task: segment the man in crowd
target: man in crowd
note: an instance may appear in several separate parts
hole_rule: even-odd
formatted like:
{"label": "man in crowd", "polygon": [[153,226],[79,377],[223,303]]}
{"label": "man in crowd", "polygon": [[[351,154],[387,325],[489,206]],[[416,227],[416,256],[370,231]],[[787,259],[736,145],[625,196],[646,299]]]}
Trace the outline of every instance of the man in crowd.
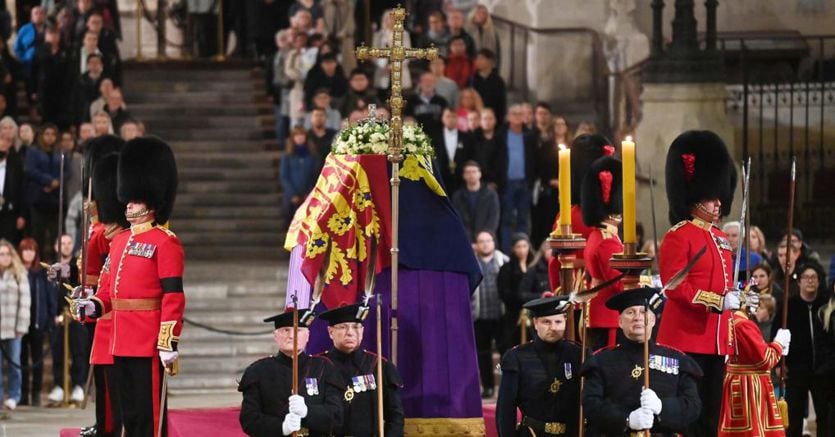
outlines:
{"label": "man in crowd", "polygon": [[682,283],[667,291],[667,300],[658,333],[658,342],[686,352],[702,369],[705,377],[696,382],[703,408],[698,420],[691,425],[686,434],[690,436],[713,436],[717,433],[725,365],[725,358],[732,344],[729,332],[731,313],[740,307],[740,296],[733,283],[732,247],[726,236],[715,224],[721,216],[727,215],[730,210],[736,183],[736,170],[724,143],[718,135],[709,131],[688,131],[678,136],[669,148],[666,164],[667,197],[669,204],[669,219],[674,225],[665,235],[659,252],[659,266],[662,283],[666,283],[686,266],[701,249],[706,249],[705,253],[694,265]]}
{"label": "man in crowd", "polygon": [[[606,301],[606,307],[619,313],[618,323],[625,339],[614,346],[610,346],[597,352],[585,362],[582,374],[586,378],[583,393],[583,406],[590,428],[608,436],[629,436],[638,431],[649,430],[653,433],[681,433],[700,416],[701,403],[695,381],[702,376],[699,366],[688,356],[674,349],[658,345],[651,338],[656,315],[647,307],[647,302],[658,290],[650,288],[639,288],[615,295]],[[649,340],[649,369],[644,367],[644,344]],[[643,387],[645,372],[649,372],[649,387]]]}
{"label": "man in crowd", "polygon": [[305,119],[305,128],[310,129],[311,125],[312,111],[318,108],[323,110],[325,114],[325,128],[337,131],[341,128],[342,117],[339,111],[332,106],[332,99],[328,90],[324,88],[321,88],[316,91],[313,97],[313,105]]}
{"label": "man in crowd", "polygon": [[466,151],[472,147],[469,144],[471,138],[469,134],[458,129],[458,117],[454,109],[450,107],[444,107],[442,114],[442,123],[443,127],[440,133],[432,141],[436,151],[436,156],[440,174],[441,174],[447,193],[454,193],[457,189],[460,183],[461,177],[461,167],[466,157]]}
{"label": "man in crowd", "polygon": [[[755,253],[748,254],[746,245],[742,242],[743,245],[741,249],[739,262],[740,270],[739,279],[743,280],[748,277],[748,272],[755,266],[759,265],[762,261],[761,256]],[[740,222],[736,221],[731,221],[723,224],[721,229],[727,236],[733,250],[733,261],[735,266],[737,262],[737,253],[741,240],[740,236],[741,230]],[[749,261],[751,267],[749,269]]]}
{"label": "man in crowd", "polygon": [[369,104],[375,104],[379,106],[380,102],[375,89],[371,87],[369,78],[365,72],[356,67],[351,73],[349,79],[349,89],[341,105],[341,113],[343,117],[348,117],[352,111],[359,109],[364,110]]}
{"label": "man in crowd", "polygon": [[499,175],[498,160],[499,162],[499,151],[503,149],[503,138],[496,132],[497,122],[495,112],[490,108],[484,108],[481,113],[480,118],[480,128],[475,131],[472,135],[471,148],[466,154],[467,159],[477,162],[482,170],[483,178],[483,182],[487,184],[491,189],[498,191]]}
{"label": "man in crowd", "polygon": [[460,38],[465,42],[467,56],[472,60],[476,54],[476,49],[474,40],[464,29],[465,20],[464,15],[461,11],[453,9],[448,12],[447,21],[450,39],[455,38]]}
{"label": "man in crowd", "polygon": [[92,53],[87,56],[86,71],[82,73],[76,84],[74,91],[74,104],[76,109],[75,122],[80,123],[85,120],[89,113],[90,104],[100,97],[100,85],[103,78],[103,66],[102,56],[98,53]]}
{"label": "man in crowd", "polygon": [[103,109],[110,117],[114,131],[118,132],[124,122],[133,118],[129,112],[125,108],[125,104],[121,88],[114,87],[106,97],[106,103]]}
{"label": "man in crowd", "polygon": [[500,124],[504,121],[505,113],[507,106],[507,92],[504,80],[499,75],[498,71],[495,67],[495,55],[490,49],[481,49],[475,57],[474,66],[476,72],[473,76],[472,85],[482,98],[485,108],[493,108],[498,124]]}
{"label": "man in crowd", "polygon": [[442,97],[436,94],[435,85],[436,81],[434,73],[429,72],[425,72],[420,75],[417,93],[414,97],[408,99],[404,112],[405,115],[414,117],[418,124],[422,125],[426,133],[431,137],[436,136],[442,129],[442,113],[444,108],[448,106],[447,101]]}
{"label": "man in crowd", "polygon": [[501,345],[503,337],[503,324],[504,306],[500,298],[497,279],[500,268],[509,260],[508,256],[501,252],[496,250],[495,238],[491,232],[484,230],[477,233],[475,241],[475,246],[477,258],[483,277],[481,282],[472,295],[471,300],[479,368],[482,387],[482,398],[487,399],[493,397],[495,384],[493,366],[493,344]]}
{"label": "man in crowd", "polygon": [[507,124],[499,136],[503,140],[498,151],[499,187],[501,198],[501,211],[502,215],[500,236],[502,251],[510,252],[510,236],[515,233],[529,233],[529,215],[531,203],[531,176],[533,172],[535,147],[533,138],[524,129],[521,105],[512,105],[508,112]]}
{"label": "man in crowd", "polygon": [[316,173],[318,173],[324,165],[325,159],[330,152],[333,139],[337,132],[333,129],[328,128],[326,124],[327,123],[326,112],[324,108],[314,107],[310,114],[310,120],[311,126],[308,132],[308,137],[313,146],[313,152],[317,159]]}
{"label": "man in crowd", "polygon": [[475,161],[471,160],[464,163],[462,172],[465,185],[457,190],[452,196],[451,202],[461,218],[470,241],[474,241],[476,235],[483,230],[488,231],[495,236],[499,226],[500,208],[498,194],[481,181],[482,177],[481,166]]}
{"label": "man in crowd", "polygon": [[243,397],[239,419],[243,431],[250,436],[270,436],[281,435],[288,436],[295,432],[313,437],[331,436],[343,422],[342,398],[345,390],[341,375],[328,358],[307,355],[304,351],[309,339],[309,326],[314,316],[311,311],[299,311],[297,343],[298,377],[299,394],[291,394],[294,342],[293,311],[266,318],[265,322],[274,324],[273,336],[279,351],[275,356],[258,360],[246,369],[237,387]]}
{"label": "man in crowd", "polygon": [[20,240],[22,230],[26,223],[24,216],[24,173],[23,164],[18,153],[9,153],[13,145],[7,138],[0,136],[0,194],[3,200],[0,204],[0,238],[9,241],[16,246]]}
{"label": "man in crowd", "polygon": [[[548,296],[528,302],[523,306],[531,312],[535,334],[534,341],[514,347],[506,352],[501,361],[502,378],[496,408],[496,424],[499,437],[556,435],[577,436],[579,417],[579,389],[581,348],[575,343],[564,340],[566,325],[566,312],[572,307],[566,296]],[[517,408],[521,411],[522,418],[517,427]]]}
{"label": "man in crowd", "polygon": [[343,396],[343,418],[339,435],[352,436],[377,436],[378,424],[377,411],[377,390],[383,388],[383,414],[385,426],[384,431],[385,436],[403,437],[404,415],[399,393],[402,383],[396,368],[390,362],[383,360],[383,381],[378,381],[377,366],[378,355],[360,349],[364,333],[364,322],[369,310],[367,306],[356,304],[336,308],[320,314],[319,318],[328,322],[328,333],[333,343],[333,347],[322,355],[332,361],[342,376],[342,387],[346,387]]}
{"label": "man in crowd", "polygon": [[26,84],[27,95],[31,97],[35,90],[36,79],[33,73],[33,66],[35,62],[37,50],[43,42],[46,28],[46,14],[43,8],[39,6],[36,6],[31,9],[30,16],[30,22],[22,26],[19,31],[14,44],[14,54],[21,63]]}
{"label": "man in crowd", "polygon": [[459,94],[459,88],[457,83],[445,75],[446,59],[440,56],[430,62],[430,71],[436,76],[436,92],[448,102],[450,108],[454,110],[458,108]]}

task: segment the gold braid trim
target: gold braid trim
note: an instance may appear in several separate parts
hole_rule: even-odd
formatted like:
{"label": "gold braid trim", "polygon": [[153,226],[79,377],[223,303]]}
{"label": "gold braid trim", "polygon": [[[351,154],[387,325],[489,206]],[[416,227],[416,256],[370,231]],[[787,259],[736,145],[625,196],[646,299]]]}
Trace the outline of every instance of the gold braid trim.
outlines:
{"label": "gold braid trim", "polygon": [[719,312],[721,312],[723,308],[724,297],[716,293],[709,291],[702,290],[698,290],[692,301],[693,304],[700,304],[705,306],[709,308],[712,308]]}
{"label": "gold braid trim", "polygon": [[481,436],[485,435],[485,424],[483,418],[405,418],[404,433],[405,436],[444,436],[448,437],[467,436]]}
{"label": "gold braid trim", "polygon": [[158,338],[157,349],[170,352],[174,350],[174,343],[179,341],[179,337],[173,335],[175,324],[176,326],[177,321],[166,321],[161,323]]}

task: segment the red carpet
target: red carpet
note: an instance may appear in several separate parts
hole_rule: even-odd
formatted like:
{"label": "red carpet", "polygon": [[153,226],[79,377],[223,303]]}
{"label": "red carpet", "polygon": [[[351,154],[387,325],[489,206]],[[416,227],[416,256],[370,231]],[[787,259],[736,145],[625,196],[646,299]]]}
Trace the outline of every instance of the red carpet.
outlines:
{"label": "red carpet", "polygon": [[[204,437],[209,436],[242,437],[246,436],[241,429],[238,420],[239,407],[230,407],[228,408],[171,410],[169,422],[169,437]],[[483,407],[483,413],[485,421],[487,437],[497,437],[495,422],[495,404],[490,404]],[[79,433],[79,428],[66,428],[61,430],[60,437],[77,437]]]}

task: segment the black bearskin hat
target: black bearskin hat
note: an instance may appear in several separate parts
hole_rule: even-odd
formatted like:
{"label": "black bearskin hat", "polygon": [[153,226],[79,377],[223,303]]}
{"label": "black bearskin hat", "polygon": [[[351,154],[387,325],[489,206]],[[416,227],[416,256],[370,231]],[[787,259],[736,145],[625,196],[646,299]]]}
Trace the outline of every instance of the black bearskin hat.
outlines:
{"label": "black bearskin hat", "polygon": [[[84,151],[84,170],[82,176],[82,196],[86,199],[88,191],[88,182],[90,178],[91,172],[95,172],[94,168],[102,157],[109,154],[114,153],[118,154],[124,146],[125,142],[119,137],[112,135],[104,135],[102,136],[93,138],[85,142],[82,147]],[[97,198],[93,192],[93,199]]]}
{"label": "black bearskin hat", "polygon": [[582,205],[582,184],[586,173],[593,163],[598,159],[604,156],[610,155],[614,155],[615,149],[609,139],[602,135],[598,134],[583,134],[574,139],[571,148],[570,164],[571,168],[572,199],[571,205]]}
{"label": "black bearskin hat", "polygon": [[118,168],[118,199],[126,204],[132,201],[141,201],[146,203],[147,207],[155,211],[155,222],[162,224],[168,221],[172,212],[178,184],[177,166],[173,152],[168,144],[155,137],[146,136],[133,139],[126,144],[120,156]]}
{"label": "black bearskin hat", "polygon": [[737,181],[737,174],[735,166],[723,141],[715,132],[691,130],[683,133],[674,140],[668,151],[666,162],[666,189],[669,206],[669,218],[672,224],[691,218],[692,207],[702,200],[718,199],[722,202],[721,215],[726,217],[730,212]]}
{"label": "black bearskin hat", "polygon": [[602,221],[610,215],[621,215],[623,209],[622,162],[610,156],[604,156],[594,162],[586,174],[582,186],[581,205],[583,221],[587,226],[599,226]]}
{"label": "black bearskin hat", "polygon": [[107,224],[112,223],[117,223],[124,228],[128,228],[130,226],[125,216],[125,204],[118,200],[117,191],[117,178],[119,157],[119,153],[111,153],[99,158],[93,170],[93,195],[96,200],[97,209],[100,222]]}

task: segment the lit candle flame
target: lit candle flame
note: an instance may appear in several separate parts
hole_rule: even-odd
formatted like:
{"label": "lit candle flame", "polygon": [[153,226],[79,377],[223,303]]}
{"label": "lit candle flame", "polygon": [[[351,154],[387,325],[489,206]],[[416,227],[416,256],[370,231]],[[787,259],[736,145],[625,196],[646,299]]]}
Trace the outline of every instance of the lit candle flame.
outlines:
{"label": "lit candle flame", "polygon": [[629,136],[626,136],[626,141],[632,142],[633,140],[631,135],[627,135]]}
{"label": "lit candle flame", "polygon": [[566,150],[567,148],[568,147],[564,144],[560,144],[558,146],[560,151],[561,150]]}

